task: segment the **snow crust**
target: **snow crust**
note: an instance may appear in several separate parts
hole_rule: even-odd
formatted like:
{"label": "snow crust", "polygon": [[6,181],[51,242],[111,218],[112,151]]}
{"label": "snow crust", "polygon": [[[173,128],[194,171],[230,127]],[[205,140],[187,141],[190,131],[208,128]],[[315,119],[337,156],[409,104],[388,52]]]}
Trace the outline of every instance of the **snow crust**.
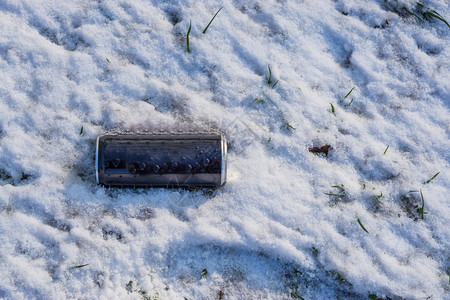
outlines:
{"label": "snow crust", "polygon": [[[449,299],[450,150],[450,28],[437,19],[422,23],[404,11],[397,14],[395,1],[374,0],[160,1],[153,0],[67,1],[1,0],[0,11],[0,299],[145,299],[287,299],[300,296],[306,299],[365,299],[370,294],[393,299]],[[216,190],[119,189],[96,186],[94,168],[95,138],[110,130],[139,132],[216,131],[224,133],[229,141],[228,178],[226,185]],[[422,3],[450,21],[450,8],[447,0],[427,0]],[[328,156],[309,153],[309,148],[331,145]],[[416,8],[416,1],[399,1],[398,7]],[[186,34],[191,21],[190,54],[186,49]],[[223,7],[204,35],[202,31],[219,8]],[[271,67],[271,84],[266,83]],[[430,183],[423,183],[440,172]]]}

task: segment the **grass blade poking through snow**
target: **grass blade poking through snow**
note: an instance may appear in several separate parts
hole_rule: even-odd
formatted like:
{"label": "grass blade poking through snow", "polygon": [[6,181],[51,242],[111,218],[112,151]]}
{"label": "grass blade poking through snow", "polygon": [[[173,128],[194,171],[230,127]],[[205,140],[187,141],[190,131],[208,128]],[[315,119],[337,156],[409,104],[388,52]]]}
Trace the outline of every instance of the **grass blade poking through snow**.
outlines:
{"label": "grass blade poking through snow", "polygon": [[213,21],[217,15],[223,7],[221,7],[216,13],[205,28],[202,33],[205,34],[210,25]]}
{"label": "grass blade poking through snow", "polygon": [[74,269],[81,268],[88,266],[90,264],[82,264],[84,265],[79,265],[71,267],[70,269]]}
{"label": "grass blade poking through snow", "polygon": [[380,200],[383,196],[382,192],[380,192],[380,195],[376,195],[375,198],[375,199],[378,203],[383,204]]}
{"label": "grass blade poking through snow", "polygon": [[287,130],[288,129],[296,130],[296,128],[291,125],[292,124],[286,123]]}
{"label": "grass blade poking through snow", "polygon": [[336,188],[342,191],[343,192],[345,192],[345,189],[343,187],[336,185],[331,187]]}
{"label": "grass blade poking through snow", "polygon": [[421,213],[421,218],[423,221],[424,217],[424,214],[426,214],[428,213],[424,211],[424,200],[422,190],[420,189],[421,198],[422,202],[422,207],[417,209],[417,212],[420,213]]}
{"label": "grass blade poking through snow", "polygon": [[385,155],[389,147],[389,145],[388,145],[385,150],[383,154],[384,155]]}
{"label": "grass blade poking through snow", "polygon": [[424,23],[424,21],[416,14],[411,11],[405,7],[403,7],[403,11],[404,10],[409,14],[414,16],[422,23]]}
{"label": "grass blade poking through snow", "polygon": [[443,22],[450,28],[450,25],[440,14],[433,10],[429,11],[428,10],[425,14],[430,17],[438,19]]}
{"label": "grass blade poking through snow", "polygon": [[270,66],[270,63],[268,66],[269,74],[269,76],[265,76],[267,84],[272,86],[271,87],[273,88],[278,84],[279,80],[278,80],[274,83],[272,85],[272,74]]}
{"label": "grass blade poking through snow", "polygon": [[355,87],[353,87],[347,94],[344,98],[345,99],[351,94]]}
{"label": "grass blade poking through snow", "polygon": [[324,193],[324,194],[329,196],[340,197],[342,198],[346,196],[345,191],[345,189],[343,187],[336,185],[331,187],[339,189],[341,193],[340,194],[334,193]]}
{"label": "grass blade poking through snow", "polygon": [[189,42],[189,36],[191,29],[191,22],[190,20],[190,25],[187,33],[186,42],[187,49],[188,53],[190,53]]}
{"label": "grass blade poking through snow", "polygon": [[[436,19],[441,21],[447,25],[450,29],[450,24],[436,11],[428,7],[425,7],[424,4],[420,3],[421,2],[416,2],[416,7],[409,9],[406,7],[402,7],[403,12],[405,12],[410,15],[415,17],[416,18],[423,24],[425,20],[430,21],[433,19]],[[399,12],[398,9],[398,0],[395,0],[396,4],[394,11]],[[384,1],[387,2],[387,0]]]}
{"label": "grass blade poking through snow", "polygon": [[335,108],[333,104],[331,103],[330,102],[331,107],[331,111],[334,115],[335,111]]}
{"label": "grass blade poking through snow", "polygon": [[[345,95],[344,100],[350,95],[355,88],[354,86],[349,92]],[[353,100],[352,98],[351,101],[347,104],[343,104],[346,106],[350,106],[352,104]]]}
{"label": "grass blade poking through snow", "polygon": [[84,129],[83,125],[80,130],[80,135],[83,135]]}
{"label": "grass blade poking through snow", "polygon": [[346,196],[342,194],[328,193],[324,193],[325,195],[339,197],[344,197]]}
{"label": "grass blade poking through snow", "polygon": [[429,183],[434,179],[441,173],[439,172],[438,172],[428,180],[422,183],[424,184],[428,184]]}
{"label": "grass blade poking through snow", "polygon": [[[418,2],[415,4],[419,11],[425,19],[431,20],[433,18],[437,19],[443,22],[450,28],[450,24],[436,11],[429,8],[425,8],[425,7],[422,3]],[[420,19],[420,18],[413,14],[415,16]],[[411,14],[408,10],[407,12]]]}
{"label": "grass blade poking through snow", "polygon": [[268,68],[269,72],[269,76],[266,75],[266,81],[268,85],[271,85],[272,84],[272,80],[271,79],[272,75],[270,65],[269,63]]}
{"label": "grass blade poking through snow", "polygon": [[362,224],[359,218],[358,217],[357,221],[363,230],[367,233],[369,233]]}

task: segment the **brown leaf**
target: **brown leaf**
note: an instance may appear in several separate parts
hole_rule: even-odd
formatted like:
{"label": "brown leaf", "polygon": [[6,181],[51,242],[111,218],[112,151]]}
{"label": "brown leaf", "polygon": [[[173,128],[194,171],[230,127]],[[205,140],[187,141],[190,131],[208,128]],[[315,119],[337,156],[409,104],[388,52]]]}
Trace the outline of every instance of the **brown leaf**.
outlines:
{"label": "brown leaf", "polygon": [[326,155],[324,156],[328,156],[328,151],[330,150],[331,146],[327,144],[320,147],[317,147],[309,148],[309,151],[313,153],[322,153]]}

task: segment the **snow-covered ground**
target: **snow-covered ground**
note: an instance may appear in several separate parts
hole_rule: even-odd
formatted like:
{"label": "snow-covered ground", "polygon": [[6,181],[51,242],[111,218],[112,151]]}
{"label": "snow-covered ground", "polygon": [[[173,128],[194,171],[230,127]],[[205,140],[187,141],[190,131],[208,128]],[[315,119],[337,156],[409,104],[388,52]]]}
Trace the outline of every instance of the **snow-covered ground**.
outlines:
{"label": "snow-covered ground", "polygon": [[[450,199],[450,27],[436,18],[422,22],[409,12],[418,14],[420,7],[412,0],[349,0],[179,1],[138,0],[74,1],[0,0],[0,299],[145,299],[284,299],[300,297],[307,299],[367,299],[368,295],[394,299],[449,299]],[[97,135],[110,131],[216,131],[225,134],[229,142],[228,183],[217,190],[117,189],[97,186],[94,171],[94,145]],[[423,0],[424,10],[433,9],[450,22],[449,0]],[[311,153],[309,148],[331,145],[328,156]],[[223,7],[204,35],[202,31],[219,8]],[[186,35],[191,21],[190,54],[186,48]]]}

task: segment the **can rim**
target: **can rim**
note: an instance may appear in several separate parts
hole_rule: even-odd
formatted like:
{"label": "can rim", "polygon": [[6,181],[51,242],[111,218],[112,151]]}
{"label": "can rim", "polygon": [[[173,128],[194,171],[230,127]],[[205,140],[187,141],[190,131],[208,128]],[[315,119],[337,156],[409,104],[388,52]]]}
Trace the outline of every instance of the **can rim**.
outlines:
{"label": "can rim", "polygon": [[222,134],[221,137],[222,157],[221,176],[221,180],[220,185],[222,185],[226,182],[227,168],[227,143],[226,139]]}
{"label": "can rim", "polygon": [[98,166],[99,160],[99,142],[100,136],[97,137],[96,146],[96,154],[95,161],[96,177],[96,181],[98,185],[99,183],[99,170]]}

